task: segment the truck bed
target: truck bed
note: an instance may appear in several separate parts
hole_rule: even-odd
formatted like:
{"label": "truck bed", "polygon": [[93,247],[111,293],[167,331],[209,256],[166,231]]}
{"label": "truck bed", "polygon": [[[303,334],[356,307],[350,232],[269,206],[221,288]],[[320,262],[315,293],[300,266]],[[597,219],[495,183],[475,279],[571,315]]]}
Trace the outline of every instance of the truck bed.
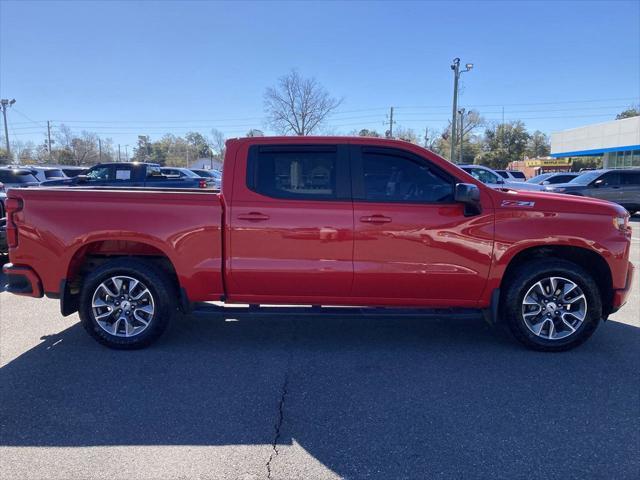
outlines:
{"label": "truck bed", "polygon": [[36,188],[20,190],[19,197],[24,205],[16,215],[19,242],[13,253],[13,263],[19,265],[23,262],[34,268],[40,276],[43,292],[50,296],[60,295],[62,282],[76,277],[81,268],[87,268],[75,260],[88,255],[99,258],[115,254],[124,254],[166,257],[171,261],[183,290],[182,295],[186,294],[190,301],[218,300],[223,293],[222,278],[222,207],[219,193],[211,190],[128,188]]}

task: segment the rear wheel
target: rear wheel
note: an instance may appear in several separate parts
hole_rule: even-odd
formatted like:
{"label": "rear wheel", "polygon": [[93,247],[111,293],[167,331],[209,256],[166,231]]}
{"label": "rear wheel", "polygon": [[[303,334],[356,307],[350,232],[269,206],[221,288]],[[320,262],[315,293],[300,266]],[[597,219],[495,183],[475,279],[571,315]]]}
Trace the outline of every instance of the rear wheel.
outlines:
{"label": "rear wheel", "polygon": [[592,276],[584,269],[578,265],[564,260],[547,258],[529,262],[519,268],[508,281],[502,303],[502,314],[514,336],[522,343],[530,348],[545,351],[557,351],[568,350],[581,344],[593,334],[602,316],[602,303],[599,289]]}
{"label": "rear wheel", "polygon": [[79,301],[79,314],[83,325],[87,332],[99,342],[111,348],[122,349],[142,348],[150,344],[163,333],[176,309],[176,293],[169,276],[155,265],[144,261],[120,258],[105,263],[88,275],[84,282]]}

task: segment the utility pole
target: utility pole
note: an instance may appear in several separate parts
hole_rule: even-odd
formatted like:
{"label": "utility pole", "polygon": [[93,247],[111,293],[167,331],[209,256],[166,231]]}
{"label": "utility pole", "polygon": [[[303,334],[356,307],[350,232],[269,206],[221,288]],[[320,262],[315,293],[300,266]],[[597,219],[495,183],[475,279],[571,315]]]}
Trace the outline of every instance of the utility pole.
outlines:
{"label": "utility pole", "polygon": [[461,109],[457,111],[460,116],[460,129],[459,136],[460,140],[459,157],[459,164],[463,164],[463,147],[464,125],[464,120],[465,110],[466,109],[462,108]]}
{"label": "utility pole", "polygon": [[51,156],[52,150],[51,143],[51,134],[50,121],[47,121],[47,143],[48,157],[50,164],[51,162]]}
{"label": "utility pole", "polygon": [[125,145],[125,153],[126,161],[129,162],[130,160],[130,158],[128,154],[128,146],[130,145]]}
{"label": "utility pole", "polygon": [[469,71],[473,68],[473,64],[469,63],[465,64],[465,70],[460,70],[460,58],[455,57],[450,67],[454,73],[453,103],[452,114],[451,129],[450,161],[454,163],[455,155],[456,132],[458,93],[458,86],[459,78],[461,74]]}
{"label": "utility pole", "polygon": [[9,99],[0,99],[0,107],[2,108],[4,123],[5,138],[6,146],[7,156],[11,159],[10,145],[8,132],[8,128],[6,112],[7,106],[11,107],[16,101],[15,99],[7,100]]}
{"label": "utility pole", "polygon": [[103,162],[102,161],[102,151],[101,138],[98,138],[99,150],[99,163]]}
{"label": "utility pole", "polygon": [[121,162],[121,151],[120,144],[118,144],[118,162]]}
{"label": "utility pole", "polygon": [[[388,117],[389,119],[389,125],[388,134],[387,138],[393,138],[393,124],[395,123],[393,119],[394,111],[394,107],[390,107],[390,112]],[[386,125],[386,121],[384,124]]]}

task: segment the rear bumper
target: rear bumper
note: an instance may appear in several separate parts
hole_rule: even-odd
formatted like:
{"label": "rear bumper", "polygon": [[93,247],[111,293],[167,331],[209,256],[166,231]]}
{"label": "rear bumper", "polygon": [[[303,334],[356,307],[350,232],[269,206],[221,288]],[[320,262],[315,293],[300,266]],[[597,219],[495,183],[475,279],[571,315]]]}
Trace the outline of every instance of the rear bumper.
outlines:
{"label": "rear bumper", "polygon": [[3,266],[3,272],[7,277],[7,291],[14,294],[39,298],[43,297],[43,293],[42,284],[37,274],[30,267],[22,266],[16,266],[10,263]]}
{"label": "rear bumper", "polygon": [[623,289],[614,290],[613,294],[612,305],[612,314],[618,310],[626,303],[632,287],[635,271],[635,267],[630,261],[628,265],[626,284],[625,282],[625,288]]}

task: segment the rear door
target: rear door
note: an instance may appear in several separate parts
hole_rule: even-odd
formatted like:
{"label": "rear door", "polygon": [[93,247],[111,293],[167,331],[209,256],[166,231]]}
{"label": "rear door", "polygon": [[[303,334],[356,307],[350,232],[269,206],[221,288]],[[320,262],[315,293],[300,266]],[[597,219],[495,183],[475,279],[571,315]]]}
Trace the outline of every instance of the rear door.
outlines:
{"label": "rear door", "polygon": [[348,152],[348,145],[311,145],[255,145],[243,148],[237,153],[230,210],[225,217],[229,223],[227,289],[230,299],[257,303],[307,302],[322,301],[326,303],[349,296],[352,287],[353,217]]}
{"label": "rear door", "polygon": [[352,152],[352,164],[354,207],[354,297],[367,298],[362,303],[373,304],[377,303],[415,305],[471,305],[479,298],[488,278],[493,242],[493,210],[488,195],[483,198],[484,212],[477,216],[465,217],[463,205],[452,200],[456,178],[441,170],[428,159],[400,149],[360,146],[354,146]]}
{"label": "rear door", "polygon": [[622,199],[620,203],[631,210],[636,210],[640,209],[640,170],[638,171],[631,171],[621,172],[621,183]]}

